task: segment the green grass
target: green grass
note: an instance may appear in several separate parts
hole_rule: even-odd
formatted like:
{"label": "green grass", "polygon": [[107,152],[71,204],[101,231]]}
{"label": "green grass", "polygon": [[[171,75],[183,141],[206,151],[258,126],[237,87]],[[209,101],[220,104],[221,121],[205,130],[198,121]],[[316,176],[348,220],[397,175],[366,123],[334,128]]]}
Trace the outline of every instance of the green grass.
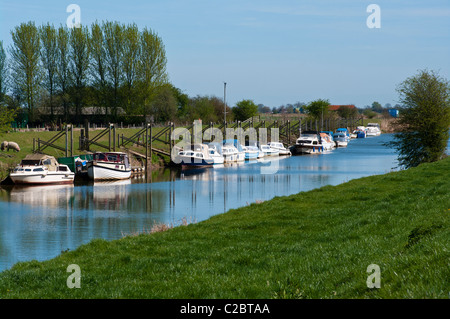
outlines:
{"label": "green grass", "polygon": [[[449,269],[450,157],[437,163],[425,164],[409,170],[358,179],[336,186],[329,186],[232,210],[199,223],[176,227],[164,232],[125,237],[114,241],[97,240],[45,262],[32,261],[17,264],[11,269],[0,273],[0,298],[448,298],[450,273]],[[67,266],[75,263],[81,267],[81,289],[70,289],[66,287]],[[367,267],[372,264],[380,265],[381,272],[381,288],[367,288],[366,281],[368,276]]]}

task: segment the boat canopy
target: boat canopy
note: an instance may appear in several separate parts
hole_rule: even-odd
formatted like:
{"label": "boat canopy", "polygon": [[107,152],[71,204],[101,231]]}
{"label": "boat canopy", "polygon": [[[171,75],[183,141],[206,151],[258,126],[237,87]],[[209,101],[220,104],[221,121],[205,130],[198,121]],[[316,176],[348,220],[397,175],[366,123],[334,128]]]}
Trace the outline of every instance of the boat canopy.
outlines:
{"label": "boat canopy", "polygon": [[50,172],[51,171],[56,170],[56,168],[59,164],[55,158],[55,157],[49,155],[43,154],[29,154],[23,159],[22,160],[20,165],[30,165],[34,166],[41,165],[46,165]]}

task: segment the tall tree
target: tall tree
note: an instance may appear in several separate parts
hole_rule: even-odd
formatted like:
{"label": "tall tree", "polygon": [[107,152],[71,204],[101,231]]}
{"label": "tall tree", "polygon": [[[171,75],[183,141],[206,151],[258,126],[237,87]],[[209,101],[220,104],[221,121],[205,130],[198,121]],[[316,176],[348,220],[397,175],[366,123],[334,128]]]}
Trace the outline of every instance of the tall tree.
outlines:
{"label": "tall tree", "polygon": [[75,112],[78,117],[81,113],[81,109],[84,104],[84,93],[88,77],[90,49],[89,44],[89,33],[87,27],[71,28],[70,31],[70,37],[69,41],[71,49],[70,54],[70,67],[74,80],[74,91],[73,98],[75,106]]}
{"label": "tall tree", "polygon": [[124,76],[125,86],[125,97],[126,109],[127,113],[131,113],[134,105],[135,107],[136,100],[135,95],[136,97],[135,83],[137,79],[138,74],[138,70],[140,58],[140,33],[136,24],[127,25],[124,31],[123,54],[123,59],[122,64]]}
{"label": "tall tree", "polygon": [[123,77],[123,71],[122,67],[123,57],[124,33],[124,26],[116,22],[105,22],[103,26],[104,39],[106,56],[106,64],[108,80],[113,90],[112,103],[112,114],[114,118],[117,116],[117,109],[120,103],[119,89],[121,85]]}
{"label": "tall tree", "polygon": [[3,47],[3,43],[4,42],[0,41],[0,104],[4,99],[4,97],[6,93],[7,84],[8,80],[8,72],[7,59],[5,51]]}
{"label": "tall tree", "polygon": [[26,104],[28,109],[29,118],[32,123],[35,119],[35,106],[40,87],[41,77],[42,71],[40,63],[40,39],[38,29],[32,21],[27,23],[22,23],[11,31],[13,44],[10,48],[11,61],[12,65],[12,74],[13,84],[16,91],[23,95]]}
{"label": "tall tree", "polygon": [[107,70],[106,69],[106,55],[104,41],[104,37],[102,27],[96,22],[91,25],[91,38],[90,42],[91,52],[91,72],[93,79],[93,85],[97,87],[96,94],[97,105],[105,109],[106,120],[108,121],[109,117],[107,98],[108,85],[106,77]]}
{"label": "tall tree", "polygon": [[41,54],[42,64],[46,74],[45,86],[48,91],[49,95],[49,102],[50,106],[51,120],[55,119],[54,118],[53,99],[55,91],[55,82],[57,74],[57,65],[58,51],[57,36],[57,32],[53,25],[48,24],[40,27],[39,31],[41,40]]}
{"label": "tall tree", "polygon": [[394,136],[394,141],[388,144],[395,148],[399,154],[398,159],[400,165],[406,168],[413,167],[425,162],[432,162],[440,159],[444,156],[449,137],[450,117],[450,85],[448,80],[442,77],[433,71],[423,70],[416,75],[408,78],[396,88],[403,106],[400,110],[400,116],[398,122],[397,132]]}
{"label": "tall tree", "polygon": [[140,53],[139,76],[140,86],[139,90],[142,101],[142,106],[141,113],[145,115],[149,113],[151,101],[155,95],[157,87],[167,83],[167,78],[166,67],[167,61],[165,53],[165,48],[161,38],[156,33],[146,28],[141,32],[140,43]]}
{"label": "tall tree", "polygon": [[70,63],[70,54],[69,37],[70,37],[68,29],[63,26],[59,26],[57,34],[57,57],[56,61],[57,67],[56,86],[59,90],[60,94],[62,98],[64,113],[64,119],[67,123],[69,112],[69,100],[67,91],[69,86],[71,82]]}

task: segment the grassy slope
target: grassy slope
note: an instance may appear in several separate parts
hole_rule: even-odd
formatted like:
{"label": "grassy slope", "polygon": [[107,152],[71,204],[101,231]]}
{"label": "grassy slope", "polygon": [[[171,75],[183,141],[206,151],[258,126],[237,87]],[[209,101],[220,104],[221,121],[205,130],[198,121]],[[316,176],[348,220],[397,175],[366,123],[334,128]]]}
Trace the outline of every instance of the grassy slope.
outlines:
{"label": "grassy slope", "polygon": [[[11,269],[0,274],[0,297],[7,298],[273,298],[448,298],[450,272],[449,263],[450,157],[443,161],[400,172],[354,180],[338,186],[330,186],[233,210],[200,223],[179,227],[165,232],[126,238],[114,241],[97,240],[49,261],[20,263]],[[65,271],[69,264],[78,264],[81,268],[81,289],[68,289],[65,282],[70,274]],[[370,289],[366,287],[367,268],[372,263],[381,267],[381,289]]]}

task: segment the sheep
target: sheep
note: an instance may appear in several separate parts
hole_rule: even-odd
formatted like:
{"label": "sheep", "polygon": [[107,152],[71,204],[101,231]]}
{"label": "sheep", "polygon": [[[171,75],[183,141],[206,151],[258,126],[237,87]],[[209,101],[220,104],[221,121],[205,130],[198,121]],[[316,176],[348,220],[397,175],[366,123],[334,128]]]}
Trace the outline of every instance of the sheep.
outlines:
{"label": "sheep", "polygon": [[7,151],[9,152],[10,149],[12,149],[19,153],[20,149],[20,148],[18,144],[14,142],[9,141],[11,142],[4,141],[1,145],[1,150],[4,150],[6,148]]}

